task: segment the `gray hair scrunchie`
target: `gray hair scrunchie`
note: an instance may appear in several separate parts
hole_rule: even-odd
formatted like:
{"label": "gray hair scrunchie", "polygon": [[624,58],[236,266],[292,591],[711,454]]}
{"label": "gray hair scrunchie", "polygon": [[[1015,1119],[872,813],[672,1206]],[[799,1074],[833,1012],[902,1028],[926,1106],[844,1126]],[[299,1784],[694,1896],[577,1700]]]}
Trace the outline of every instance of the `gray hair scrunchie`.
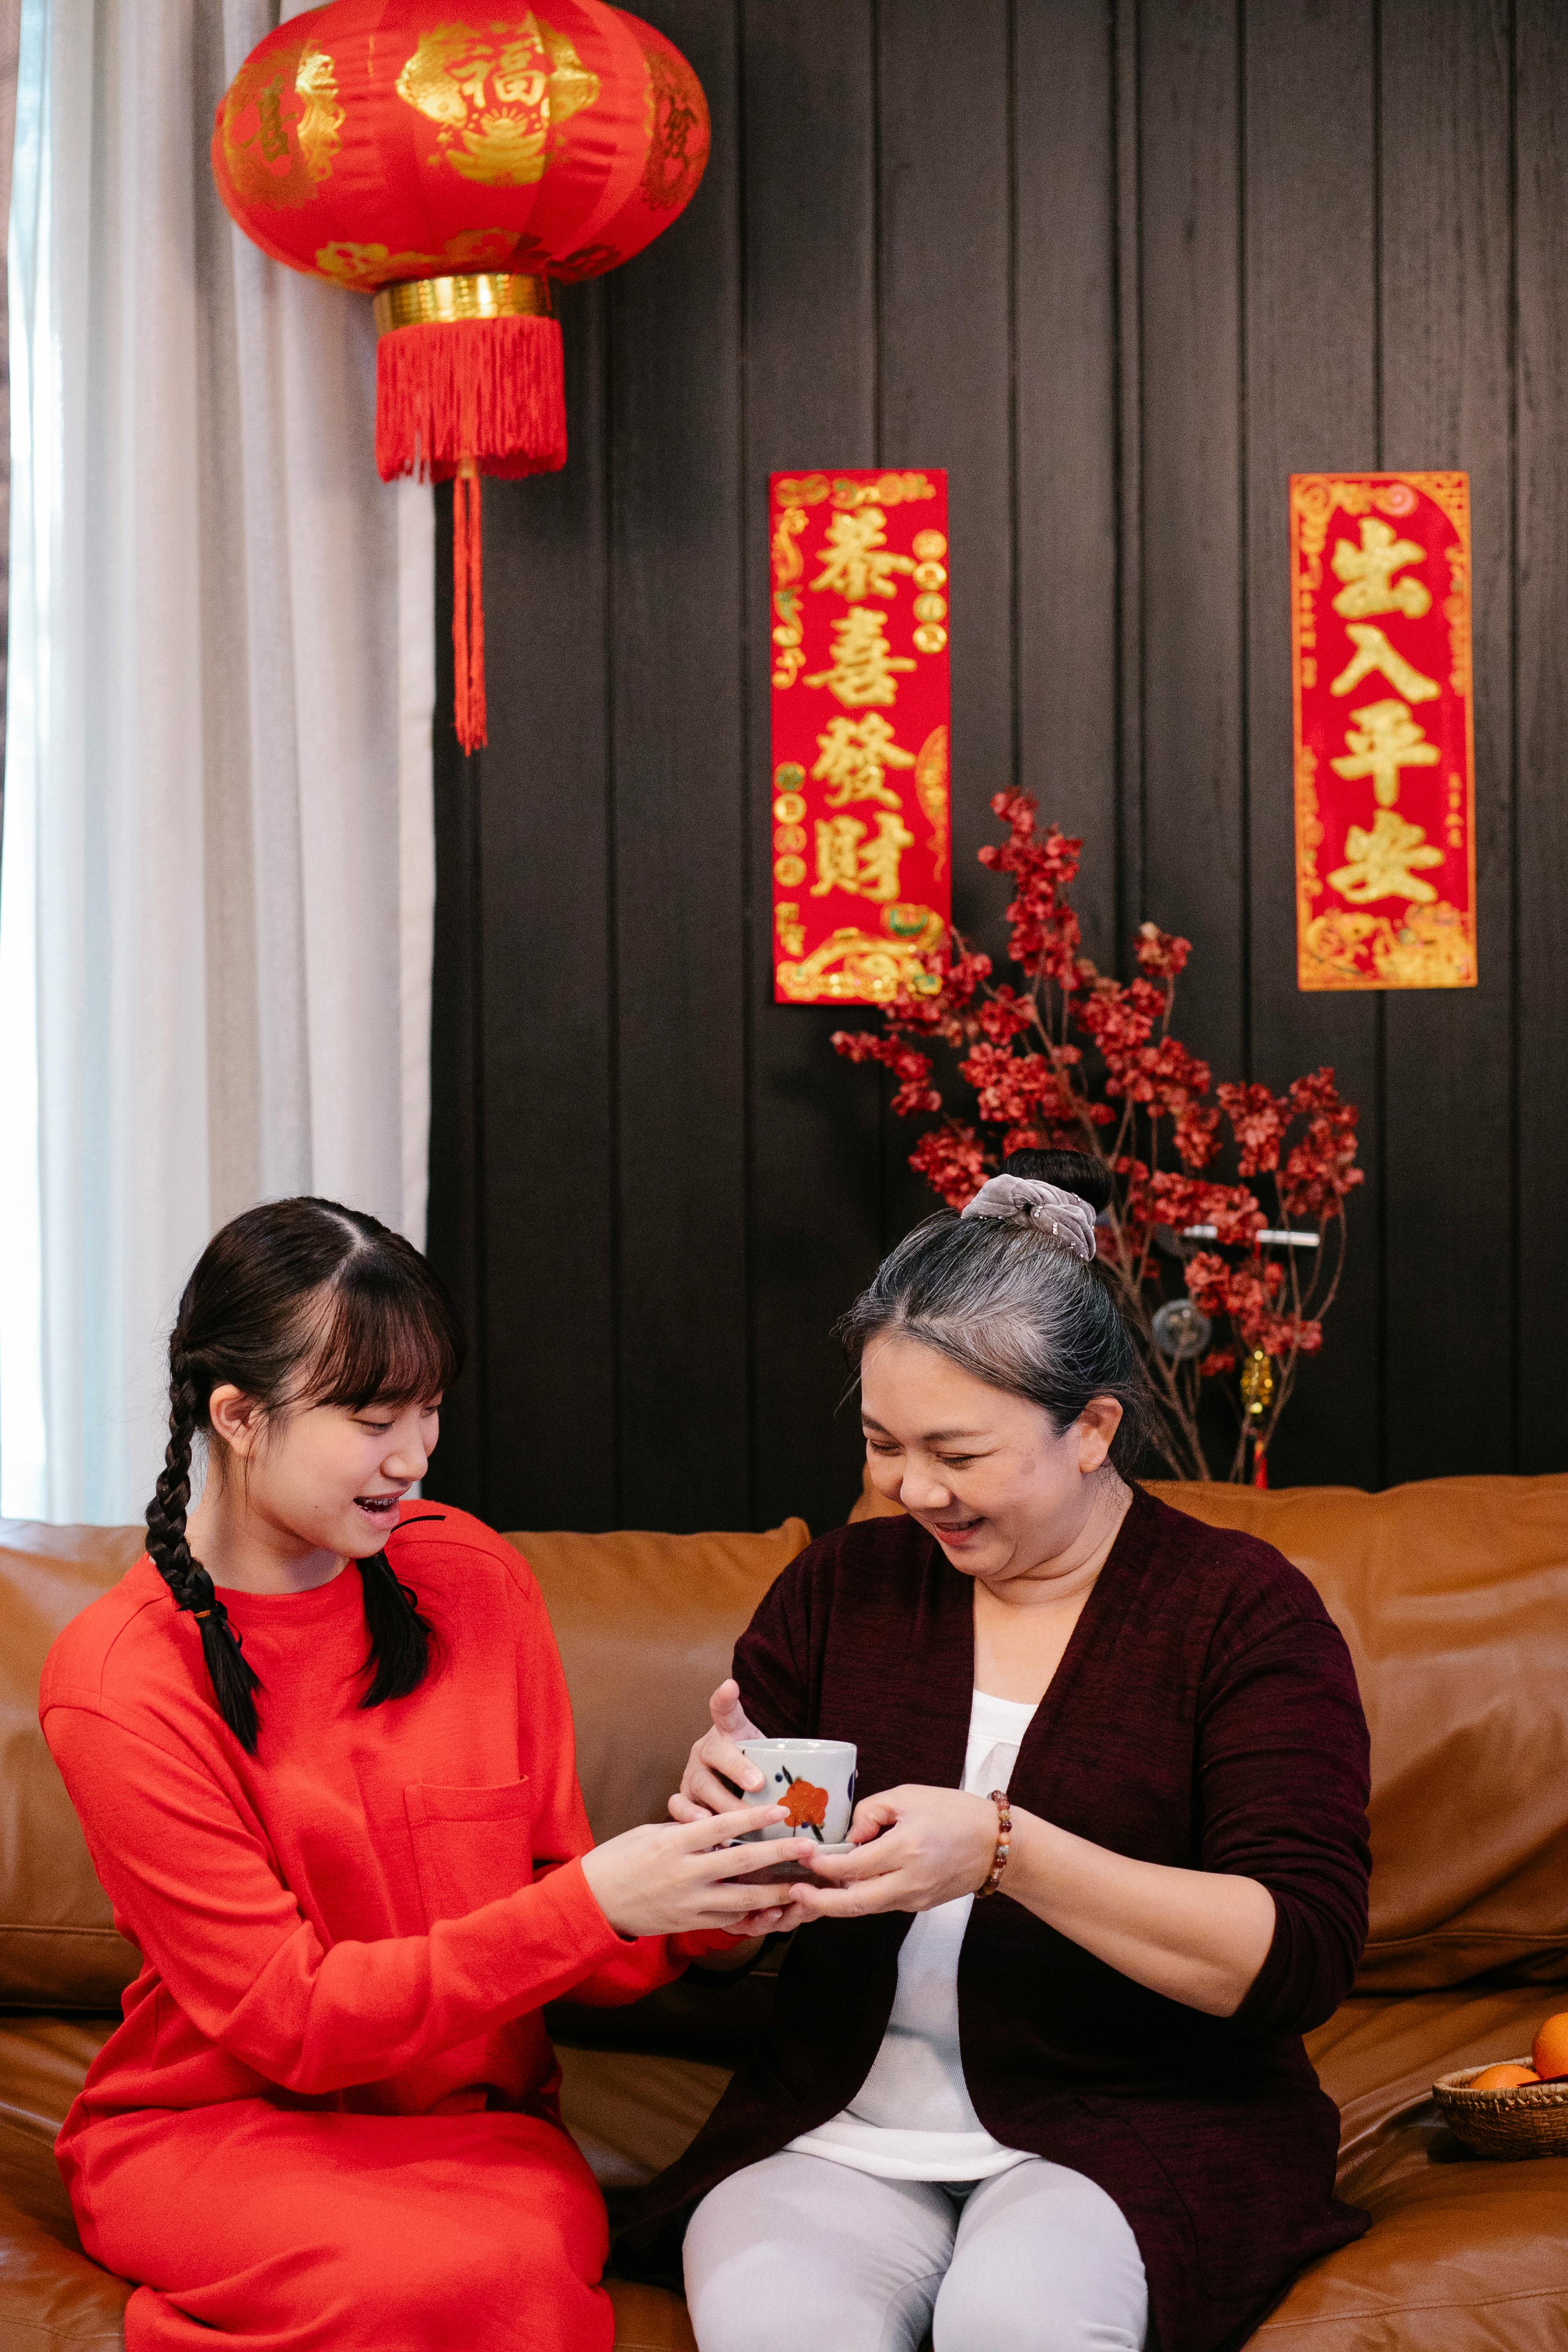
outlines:
{"label": "gray hair scrunchie", "polygon": [[1096,1213],[1088,1202],[1045,1181],[1002,1174],[989,1179],[961,1213],[963,1217],[981,1216],[1028,1223],[1050,1235],[1080,1260],[1087,1263],[1096,1256]]}

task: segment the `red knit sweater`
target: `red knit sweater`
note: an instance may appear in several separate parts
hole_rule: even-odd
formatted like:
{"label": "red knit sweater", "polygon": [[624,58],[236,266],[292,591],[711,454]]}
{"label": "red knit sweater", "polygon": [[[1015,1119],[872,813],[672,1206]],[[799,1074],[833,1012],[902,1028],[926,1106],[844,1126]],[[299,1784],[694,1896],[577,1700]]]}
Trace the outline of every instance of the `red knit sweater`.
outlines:
{"label": "red knit sweater", "polygon": [[367,1640],[360,1575],[351,1564],[327,1585],[298,1596],[221,1595],[262,1683],[258,1752],[248,1757],[216,1712],[196,1626],[145,1558],[63,1632],[45,1664],[39,1713],[120,1927],[143,1958],[119,2026],[93,2065],[58,2142],[68,2186],[75,2142],[101,2116],[262,2096],[286,2107],[414,2115],[500,2107],[553,2115],[558,2074],[539,2011],[559,1994],[606,2005],[631,2000],[679,1974],[689,1958],[730,1945],[722,1935],[622,1941],[601,1912],[577,1860],[593,1843],[574,1772],[572,1718],[559,1657],[537,1583],[513,1548],[467,1515],[415,1502],[388,1542],[388,1558],[440,1637],[436,1669],[410,1697],[362,1709]]}

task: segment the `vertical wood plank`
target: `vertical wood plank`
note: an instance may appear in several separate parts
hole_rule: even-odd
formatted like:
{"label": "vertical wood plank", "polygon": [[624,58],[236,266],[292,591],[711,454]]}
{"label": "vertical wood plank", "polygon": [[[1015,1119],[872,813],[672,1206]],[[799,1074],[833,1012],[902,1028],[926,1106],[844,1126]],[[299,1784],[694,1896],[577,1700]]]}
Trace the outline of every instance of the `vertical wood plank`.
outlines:
{"label": "vertical wood plank", "polygon": [[[1383,463],[1397,468],[1462,467],[1471,475],[1479,986],[1467,991],[1391,992],[1386,1000],[1387,1482],[1480,1470],[1510,1461],[1513,1430],[1513,1202],[1505,1173],[1512,1127],[1512,666],[1510,52],[1509,0],[1383,0],[1382,154]],[[1456,1302],[1485,1307],[1464,1317],[1464,1378],[1456,1378]]]}
{"label": "vertical wood plank", "polygon": [[[1518,385],[1516,511],[1518,541],[1518,772],[1516,1035],[1518,1064],[1515,1182],[1519,1243],[1518,1470],[1561,1471],[1568,1461],[1560,1383],[1554,1375],[1568,1305],[1568,1024],[1563,1011],[1568,1001],[1568,797],[1563,747],[1568,741],[1568,588],[1563,559],[1568,538],[1568,16],[1555,0],[1518,0],[1516,59]],[[1489,1168],[1500,1167],[1501,1139],[1481,1134],[1475,1149]]]}
{"label": "vertical wood plank", "polygon": [[1111,0],[1110,19],[1114,60],[1112,142],[1116,195],[1115,277],[1115,362],[1117,383],[1117,777],[1116,789],[1117,867],[1113,932],[1118,947],[1142,912],[1145,898],[1144,789],[1143,490],[1145,393],[1142,367],[1142,0]]}
{"label": "vertical wood plank", "polygon": [[1198,0],[1178,10],[1147,0],[1141,17],[1140,137],[1142,432],[1142,562],[1144,902],[1131,911],[1192,938],[1195,955],[1181,983],[1178,1030],[1226,1077],[1240,1076],[1246,1047],[1242,625],[1239,301],[1239,131],[1235,0]]}
{"label": "vertical wood plank", "polygon": [[1247,397],[1247,714],[1250,953],[1254,1076],[1278,1088],[1300,1073],[1332,1064],[1346,1098],[1361,1107],[1361,1154],[1368,1182],[1351,1201],[1351,1261],[1321,1359],[1307,1365],[1269,1465],[1274,1480],[1382,1485],[1383,1362],[1379,1110],[1383,1085],[1379,1001],[1299,992],[1296,982],[1288,556],[1288,478],[1291,471],[1368,467],[1378,462],[1373,0],[1253,0],[1240,14],[1245,47],[1245,356]]}
{"label": "vertical wood plank", "polygon": [[487,1514],[506,1528],[616,1525],[616,1218],[606,807],[606,570],[604,441],[604,289],[565,289],[561,304],[568,362],[570,462],[563,473],[484,487],[485,582],[488,612],[504,616],[504,637],[488,659],[489,747],[484,754],[483,892]]}
{"label": "vertical wood plank", "polygon": [[692,206],[610,286],[611,486],[614,575],[610,698],[615,808],[614,886],[618,1069],[620,1282],[621,1523],[679,1530],[750,1525],[744,877],[745,746],[742,656],[739,173],[736,10],[707,0],[661,0],[645,13],[688,57],[705,88],[713,119],[712,159]]}
{"label": "vertical wood plank", "polygon": [[997,889],[974,861],[981,843],[997,837],[988,801],[1013,775],[1013,485],[1011,457],[1011,193],[1006,127],[1010,119],[1009,13],[1004,0],[971,0],[960,9],[938,0],[883,0],[879,12],[881,142],[881,412],[879,461],[893,467],[947,466],[952,548],[954,916],[961,929],[1000,938]]}
{"label": "vertical wood plank", "polygon": [[879,1076],[842,1062],[830,1048],[833,1031],[876,1018],[848,1008],[777,1005],[773,998],[771,715],[766,484],[771,471],[875,463],[875,123],[871,0],[806,0],[783,13],[769,0],[745,0],[743,42],[746,395],[743,485],[749,740],[752,1086],[749,1189],[754,1514],[761,1524],[800,1511],[816,1531],[841,1522],[858,1487],[863,1452],[857,1412],[838,1409],[846,1371],[831,1327],[874,1269],[879,1251]]}
{"label": "vertical wood plank", "polygon": [[[1005,896],[976,860],[980,845],[998,838],[989,800],[1013,778],[1015,757],[1014,482],[1011,12],[1005,0],[975,0],[957,10],[938,0],[880,0],[879,24],[880,379],[879,461],[893,467],[947,467],[953,625],[952,641],[953,919],[958,928],[998,958],[1005,948]],[[889,1117],[884,1129],[883,1244],[889,1247],[938,1203],[906,1164],[916,1129]]]}
{"label": "vertical wood plank", "polygon": [[483,1066],[483,951],[480,881],[482,849],[479,762],[465,762],[453,732],[451,490],[437,491],[437,692],[433,733],[433,795],[437,884],[433,931],[430,1138],[426,1249],[430,1259],[452,1293],[467,1336],[469,1359],[460,1381],[443,1404],[440,1441],[424,1486],[430,1496],[479,1512],[486,1508],[485,1447],[486,1299]]}
{"label": "vertical wood plank", "polygon": [[1042,814],[1084,839],[1082,878],[1074,894],[1089,953],[1108,969],[1116,951],[1118,830],[1116,802],[1119,687],[1117,587],[1119,542],[1113,45],[1106,12],[1072,0],[1036,0],[1015,16],[1017,667],[1018,782],[1039,799]]}

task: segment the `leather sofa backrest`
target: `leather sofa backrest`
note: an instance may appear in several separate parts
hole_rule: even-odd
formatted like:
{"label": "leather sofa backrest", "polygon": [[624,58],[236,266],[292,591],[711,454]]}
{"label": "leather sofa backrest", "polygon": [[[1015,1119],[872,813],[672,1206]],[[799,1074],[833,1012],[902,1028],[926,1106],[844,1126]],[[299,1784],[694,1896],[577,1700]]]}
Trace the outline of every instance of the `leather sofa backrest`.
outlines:
{"label": "leather sofa backrest", "polygon": [[[578,1765],[595,1833],[603,1838],[644,1820],[663,1818],[690,1744],[708,1722],[707,1696],[727,1673],[735,1637],[776,1575],[810,1538],[804,1521],[793,1519],[764,1534],[532,1534],[512,1537],[538,1575],[564,1658],[578,1727]],[[0,2008],[95,2011],[113,2009],[139,1966],[133,1949],[115,1931],[70,1803],[38,1728],[37,1695],[43,1661],[58,1631],[130,1569],[142,1548],[142,1529],[46,1526],[0,1519]]]}
{"label": "leather sofa backrest", "polygon": [[42,1738],[37,1719],[38,1686],[44,1658],[59,1630],[121,1576],[140,1554],[143,1531],[0,1520],[0,2007],[95,2011],[113,2009],[139,1967],[135,1953],[112,1927],[110,1907],[95,1877],[70,1801]]}
{"label": "leather sofa backrest", "polygon": [[[1568,1476],[1438,1480],[1373,1496],[1345,1488],[1257,1492],[1218,1485],[1152,1489],[1210,1523],[1245,1528],[1274,1543],[1315,1581],[1352,1648],[1373,1735],[1373,1923],[1361,1982],[1375,1990],[1435,1989],[1487,1975],[1519,1983],[1568,1979]],[[541,1581],[572,1685],[583,1784],[597,1835],[660,1816],[736,1636],[769,1583],[808,1538],[796,1519],[763,1535],[515,1535]],[[0,1521],[0,2006],[91,2010],[112,2006],[135,1961],[112,1927],[68,1801],[36,1726],[37,1674],[55,1633],[132,1563],[139,1529],[56,1528]]]}
{"label": "leather sofa backrest", "polygon": [[692,1742],[709,1725],[708,1696],[729,1674],[734,1643],[773,1580],[811,1538],[805,1522],[795,1517],[765,1534],[721,1533],[679,1536],[637,1531],[603,1535],[513,1533],[508,1538],[526,1556],[541,1585],[565,1668],[573,1702],[579,1775],[595,1835],[602,1840],[639,1822],[667,1819],[667,1797],[678,1786]]}
{"label": "leather sofa backrest", "polygon": [[1511,1983],[1560,1981],[1568,1976],[1568,1476],[1461,1477],[1411,1484],[1375,1495],[1351,1488],[1296,1488],[1266,1493],[1222,1485],[1152,1487],[1166,1500],[1211,1524],[1245,1529],[1274,1544],[1311,1579],[1350,1644],[1373,1740],[1373,1924],[1358,1982],[1376,1991],[1434,1990],[1489,1975]]}
{"label": "leather sofa backrest", "polygon": [[[1436,1990],[1489,1975],[1507,1983],[1561,1982],[1568,1974],[1568,1475],[1466,1477],[1410,1484],[1378,1495],[1340,1486],[1260,1491],[1222,1484],[1149,1482],[1149,1491],[1212,1525],[1249,1532],[1276,1546],[1313,1581],[1351,1647],[1372,1737],[1372,1928],[1358,1982],[1363,1990]],[[896,1512],[866,1482],[852,1517]]]}

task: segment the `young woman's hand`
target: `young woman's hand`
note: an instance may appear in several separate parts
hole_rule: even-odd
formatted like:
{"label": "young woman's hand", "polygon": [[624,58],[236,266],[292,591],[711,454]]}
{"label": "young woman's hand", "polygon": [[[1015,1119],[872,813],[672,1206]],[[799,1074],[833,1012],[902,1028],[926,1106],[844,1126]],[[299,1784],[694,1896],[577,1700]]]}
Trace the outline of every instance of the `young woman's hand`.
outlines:
{"label": "young woman's hand", "polygon": [[959,1896],[974,1894],[990,1874],[997,1840],[998,1810],[988,1798],[942,1788],[907,1784],[861,1801],[856,1810],[848,1834],[858,1852],[837,1855],[818,1853],[812,1858],[812,1881],[794,1890],[794,1907],[805,1918],[843,1918],[887,1911],[923,1912]]}
{"label": "young woman's hand", "polygon": [[733,1809],[714,1815],[703,1811],[686,1826],[655,1824],[635,1828],[591,1850],[582,1860],[583,1874],[611,1926],[624,1937],[719,1929],[745,1938],[776,1931],[794,1906],[772,1886],[747,1886],[744,1872],[805,1857],[813,1850],[810,1840],[775,1841],[742,1848],[726,1847],[725,1842],[788,1819],[784,1807]]}
{"label": "young woman's hand", "polygon": [[741,1704],[739,1685],[729,1678],[710,1696],[711,1728],[692,1746],[679,1793],[668,1799],[668,1811],[677,1822],[692,1823],[731,1810],[737,1790],[763,1787],[763,1775],[740,1750],[739,1741],[763,1736],[749,1720]]}

